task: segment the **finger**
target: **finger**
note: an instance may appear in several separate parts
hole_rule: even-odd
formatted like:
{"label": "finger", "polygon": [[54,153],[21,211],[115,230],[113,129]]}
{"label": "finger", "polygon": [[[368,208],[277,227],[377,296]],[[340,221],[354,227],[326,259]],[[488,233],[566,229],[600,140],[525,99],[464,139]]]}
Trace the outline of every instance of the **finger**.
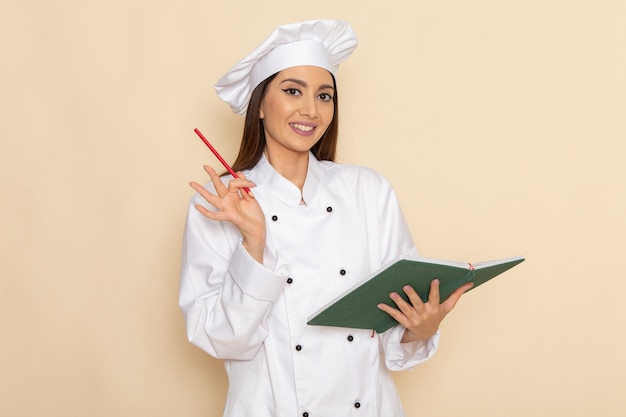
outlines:
{"label": "finger", "polygon": [[410,301],[414,308],[415,307],[422,306],[424,303],[422,299],[419,294],[415,291],[413,287],[407,285],[403,287],[403,289],[404,293],[408,296]]}
{"label": "finger", "polygon": [[248,180],[241,178],[237,178],[229,180],[228,185],[228,193],[237,193],[241,191],[241,195],[247,194],[244,189],[254,187],[255,185],[254,183]]}
{"label": "finger", "polygon": [[248,180],[244,173],[240,171],[237,172],[237,177],[232,180],[236,180],[248,188],[252,188],[256,187],[256,184],[252,181]]}
{"label": "finger", "polygon": [[204,170],[208,173],[210,177],[217,194],[221,197],[222,196],[227,192],[227,188],[226,187],[222,182],[219,175],[217,173],[212,167],[208,165],[204,165]]}
{"label": "finger", "polygon": [[204,206],[198,204],[194,206],[199,212],[210,219],[215,220],[216,220],[215,216],[215,212],[213,212],[204,207]]}
{"label": "finger", "polygon": [[382,303],[381,303],[377,305],[378,309],[382,310],[388,314],[398,322],[403,325],[403,326],[408,327],[408,321],[406,317],[403,313],[396,309],[386,304]]}
{"label": "finger", "polygon": [[439,305],[440,301],[440,283],[439,279],[435,279],[431,281],[429,294],[428,298],[430,303]]}
{"label": "finger", "polygon": [[214,211],[210,210],[203,206],[199,204],[198,204],[194,206],[201,214],[208,218],[212,220],[219,221],[230,221],[230,218],[224,212],[220,211]]}
{"label": "finger", "polygon": [[[241,193],[244,199],[248,200],[253,199],[255,198],[254,193],[249,189],[256,187],[255,183],[251,181],[249,181],[248,185],[244,188],[248,188],[247,192],[243,192]],[[240,172],[237,172],[238,177],[247,180],[246,176],[242,173],[244,172],[238,171]]]}
{"label": "finger", "polygon": [[193,182],[193,181],[188,184],[197,192],[208,202],[214,206],[219,209],[219,205],[220,199],[201,185],[196,182]]}
{"label": "finger", "polygon": [[394,292],[392,292],[389,296],[394,302],[397,306],[400,311],[405,315],[408,315],[415,312],[413,306],[403,299],[398,293]]}
{"label": "finger", "polygon": [[451,311],[455,307],[457,303],[460,299],[462,295],[470,289],[473,285],[473,283],[469,283],[460,287],[451,294],[446,301],[442,304],[447,312]]}

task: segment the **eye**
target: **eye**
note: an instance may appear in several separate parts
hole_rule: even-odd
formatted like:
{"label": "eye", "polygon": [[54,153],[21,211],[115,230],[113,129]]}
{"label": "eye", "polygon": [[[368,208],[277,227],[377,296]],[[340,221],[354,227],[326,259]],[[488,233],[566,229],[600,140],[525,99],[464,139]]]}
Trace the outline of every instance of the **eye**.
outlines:
{"label": "eye", "polygon": [[283,89],[283,90],[286,94],[294,96],[299,95],[300,95],[300,91],[298,89],[294,88],[285,88],[287,89]]}
{"label": "eye", "polygon": [[318,96],[320,100],[324,102],[328,102],[332,100],[333,96],[327,93],[322,93]]}

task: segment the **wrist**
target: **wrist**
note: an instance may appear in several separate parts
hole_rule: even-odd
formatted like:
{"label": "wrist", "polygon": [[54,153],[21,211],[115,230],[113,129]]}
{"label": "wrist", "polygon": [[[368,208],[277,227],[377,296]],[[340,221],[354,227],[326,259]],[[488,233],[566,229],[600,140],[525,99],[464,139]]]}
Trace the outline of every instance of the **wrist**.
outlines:
{"label": "wrist", "polygon": [[402,343],[407,343],[425,341],[429,339],[436,334],[436,330],[434,333],[427,335],[429,334],[417,334],[407,328],[406,328],[402,337],[401,342]]}
{"label": "wrist", "polygon": [[244,238],[242,244],[242,245],[254,260],[255,259],[258,263],[263,264],[263,256],[265,249],[265,240],[259,241],[251,241]]}

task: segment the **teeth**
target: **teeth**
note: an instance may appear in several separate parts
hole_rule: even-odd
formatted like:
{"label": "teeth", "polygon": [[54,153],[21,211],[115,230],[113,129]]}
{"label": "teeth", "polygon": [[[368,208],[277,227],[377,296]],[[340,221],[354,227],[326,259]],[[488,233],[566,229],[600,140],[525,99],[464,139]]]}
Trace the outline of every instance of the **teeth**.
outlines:
{"label": "teeth", "polygon": [[305,132],[309,132],[309,131],[313,130],[313,126],[308,126],[300,124],[294,124],[296,123],[292,124],[291,125],[291,126],[299,130],[301,130]]}

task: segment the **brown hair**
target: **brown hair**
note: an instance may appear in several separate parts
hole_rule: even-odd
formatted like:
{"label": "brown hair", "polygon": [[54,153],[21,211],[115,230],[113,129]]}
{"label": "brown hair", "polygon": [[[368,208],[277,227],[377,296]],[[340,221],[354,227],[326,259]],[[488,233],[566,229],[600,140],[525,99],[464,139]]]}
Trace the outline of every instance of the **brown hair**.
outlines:
{"label": "brown hair", "polygon": [[[263,121],[259,116],[260,106],[265,94],[267,87],[278,73],[275,73],[259,84],[253,91],[249,102],[245,120],[241,144],[237,158],[233,165],[234,171],[242,171],[254,167],[260,159],[265,149],[266,142]],[[334,107],[333,114],[333,118],[326,131],[315,145],[310,149],[318,160],[323,160],[334,161],[336,152],[338,132],[338,104],[337,91],[335,77],[331,74],[335,91],[333,95],[333,101]]]}

